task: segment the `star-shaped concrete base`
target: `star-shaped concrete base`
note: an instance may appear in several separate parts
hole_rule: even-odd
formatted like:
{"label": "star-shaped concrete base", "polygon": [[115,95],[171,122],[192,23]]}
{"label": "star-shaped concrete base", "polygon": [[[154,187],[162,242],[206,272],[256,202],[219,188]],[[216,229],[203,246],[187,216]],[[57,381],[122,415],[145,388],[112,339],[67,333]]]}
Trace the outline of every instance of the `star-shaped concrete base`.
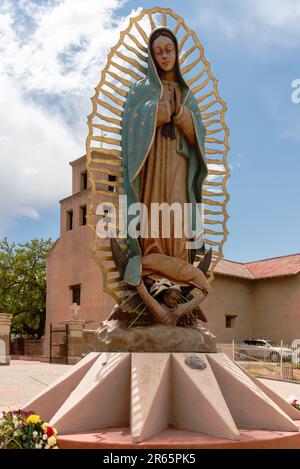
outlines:
{"label": "star-shaped concrete base", "polygon": [[222,353],[104,353],[90,353],[44,391],[25,405],[23,409],[32,409],[58,430],[59,434],[77,433],[101,428],[130,426],[133,443],[143,442],[170,426],[181,429],[196,432],[230,440],[240,440],[239,427],[291,432],[298,432],[298,427],[293,420],[299,419],[298,411],[276,394],[243,370]]}

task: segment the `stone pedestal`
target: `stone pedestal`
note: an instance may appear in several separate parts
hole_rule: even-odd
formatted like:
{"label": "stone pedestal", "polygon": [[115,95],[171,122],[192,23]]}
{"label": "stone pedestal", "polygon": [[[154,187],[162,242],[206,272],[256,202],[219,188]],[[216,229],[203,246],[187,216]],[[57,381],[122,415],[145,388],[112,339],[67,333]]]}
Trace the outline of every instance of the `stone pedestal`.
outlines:
{"label": "stone pedestal", "polygon": [[10,363],[10,333],[11,319],[11,315],[9,314],[0,313],[0,365],[9,365]]}
{"label": "stone pedestal", "polygon": [[67,324],[68,328],[67,351],[68,359],[68,364],[74,364],[78,362],[82,358],[83,352],[83,332],[84,326],[86,321],[78,319],[71,319],[65,322]]}
{"label": "stone pedestal", "polygon": [[64,375],[35,398],[24,406],[26,410],[34,408],[36,412],[57,429],[60,435],[77,434],[87,431],[97,433],[100,429],[121,428],[130,427],[131,445],[143,444],[162,432],[171,429],[192,432],[203,437],[242,443],[244,438],[244,429],[269,431],[278,435],[298,433],[300,427],[296,422],[299,418],[298,411],[255,378],[249,376],[223,353],[113,353],[105,352],[89,354]]}
{"label": "stone pedestal", "polygon": [[96,332],[98,343],[98,351],[103,352],[199,352],[209,353],[217,352],[216,342],[216,338],[207,328],[203,327],[200,323],[196,326],[188,327],[181,327],[158,324],[145,327],[137,327],[127,328],[121,321],[113,320],[101,322],[100,326]]}

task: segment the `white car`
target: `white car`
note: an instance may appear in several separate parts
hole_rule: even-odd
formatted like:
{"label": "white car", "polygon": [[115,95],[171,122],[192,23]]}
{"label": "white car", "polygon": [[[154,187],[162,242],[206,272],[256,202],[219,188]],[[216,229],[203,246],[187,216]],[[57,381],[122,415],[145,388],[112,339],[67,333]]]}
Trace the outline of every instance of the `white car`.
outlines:
{"label": "white car", "polygon": [[261,361],[269,360],[272,362],[278,362],[281,360],[281,356],[284,361],[292,361],[293,350],[289,348],[283,347],[282,348],[272,340],[258,339],[248,339],[244,340],[240,346],[240,350],[241,360],[243,356],[247,357],[251,357]]}

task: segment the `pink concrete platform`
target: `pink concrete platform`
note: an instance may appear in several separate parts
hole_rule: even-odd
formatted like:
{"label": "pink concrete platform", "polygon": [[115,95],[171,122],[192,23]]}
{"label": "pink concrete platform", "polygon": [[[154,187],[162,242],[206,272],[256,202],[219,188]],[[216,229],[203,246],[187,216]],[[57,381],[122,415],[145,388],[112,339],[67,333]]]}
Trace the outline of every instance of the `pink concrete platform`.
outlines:
{"label": "pink concrete platform", "polygon": [[[92,432],[63,435],[58,435],[58,446],[62,449],[187,449],[185,448],[194,449],[300,449],[300,432],[290,432],[261,430],[243,429],[239,428],[241,439],[237,441],[221,439],[202,434],[171,428],[166,429],[144,442],[140,443],[132,443],[131,431],[129,427],[121,427],[96,430]],[[300,420],[295,421],[300,430]]]}

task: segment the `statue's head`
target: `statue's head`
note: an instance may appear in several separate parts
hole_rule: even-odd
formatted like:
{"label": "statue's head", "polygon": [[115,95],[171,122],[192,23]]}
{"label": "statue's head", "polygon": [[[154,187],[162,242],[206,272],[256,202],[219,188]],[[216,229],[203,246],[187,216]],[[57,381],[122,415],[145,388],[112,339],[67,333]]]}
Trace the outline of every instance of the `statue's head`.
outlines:
{"label": "statue's head", "polygon": [[177,306],[181,295],[179,290],[173,288],[169,288],[163,292],[163,297],[162,295],[163,301],[163,303],[169,308],[173,308]]}
{"label": "statue's head", "polygon": [[179,285],[173,283],[167,279],[163,278],[154,283],[150,289],[151,295],[155,297],[159,303],[164,303],[167,307],[172,308],[176,307],[180,299],[181,295],[181,290]]}
{"label": "statue's head", "polygon": [[177,62],[178,54],[178,48],[177,41],[174,35],[171,31],[166,28],[159,28],[153,32],[150,38],[150,49],[153,60],[156,66],[158,72],[169,72],[173,70]]}

